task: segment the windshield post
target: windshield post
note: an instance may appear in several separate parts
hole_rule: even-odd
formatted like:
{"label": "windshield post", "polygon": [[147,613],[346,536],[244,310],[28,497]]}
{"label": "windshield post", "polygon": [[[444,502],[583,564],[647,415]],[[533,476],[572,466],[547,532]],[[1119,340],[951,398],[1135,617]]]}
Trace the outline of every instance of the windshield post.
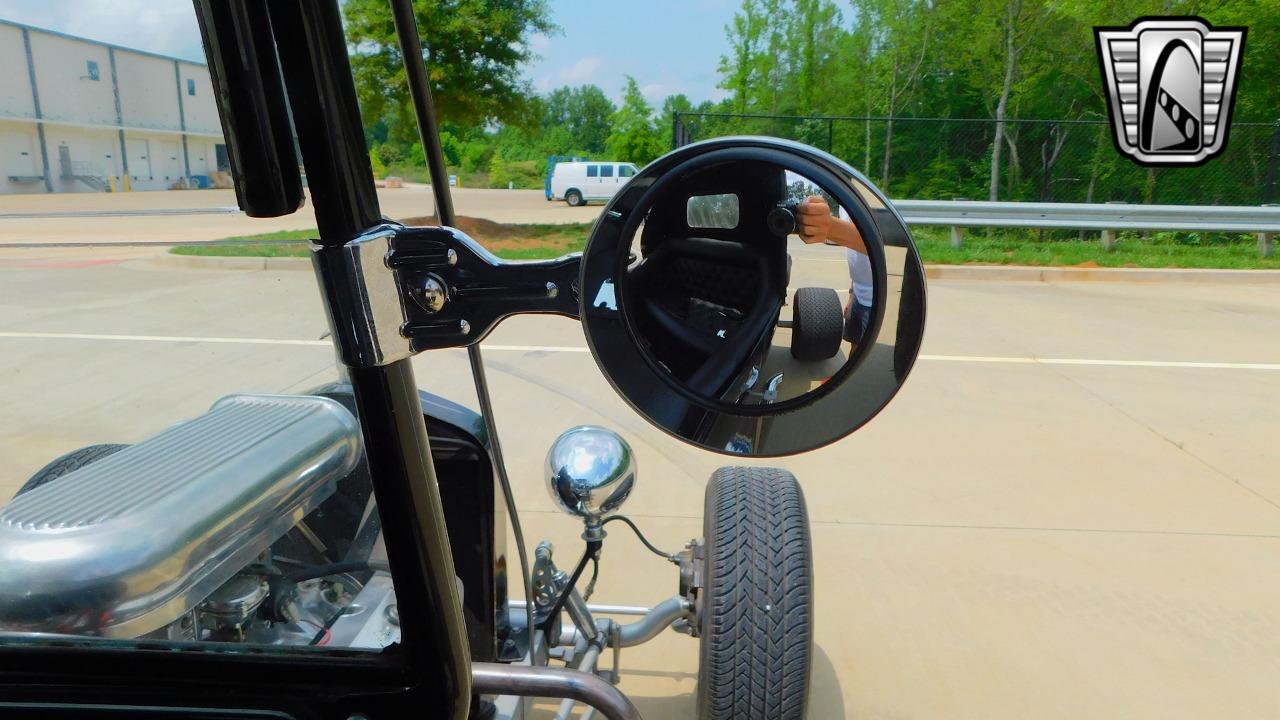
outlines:
{"label": "windshield post", "polygon": [[[423,690],[449,700],[452,718],[465,718],[470,704],[470,658],[443,510],[410,357],[376,367],[348,367],[394,583],[400,606],[404,649],[418,679],[436,686]],[[340,256],[348,242],[383,224],[366,147],[338,4],[334,1],[284,0],[270,3],[271,18],[319,230],[313,257],[331,327],[342,328],[358,310],[359,298]],[[334,343],[342,343],[345,333],[334,333]]]}

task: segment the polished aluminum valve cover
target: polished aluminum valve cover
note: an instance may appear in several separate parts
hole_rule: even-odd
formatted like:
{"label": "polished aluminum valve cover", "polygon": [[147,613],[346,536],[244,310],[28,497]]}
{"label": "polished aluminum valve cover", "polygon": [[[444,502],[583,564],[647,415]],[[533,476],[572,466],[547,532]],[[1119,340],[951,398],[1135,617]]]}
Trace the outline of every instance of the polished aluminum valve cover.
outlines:
{"label": "polished aluminum valve cover", "polygon": [[352,414],[335,401],[320,397],[240,395],[218,400],[207,413],[21,495],[0,511],[0,631],[44,632],[138,638],[183,616],[266,550],[334,490],[336,482],[355,469],[361,454],[359,426]]}

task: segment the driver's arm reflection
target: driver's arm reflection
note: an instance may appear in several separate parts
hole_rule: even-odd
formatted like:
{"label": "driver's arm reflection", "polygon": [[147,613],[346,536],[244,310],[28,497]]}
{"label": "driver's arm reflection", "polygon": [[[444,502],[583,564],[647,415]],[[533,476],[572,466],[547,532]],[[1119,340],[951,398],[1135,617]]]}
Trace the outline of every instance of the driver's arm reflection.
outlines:
{"label": "driver's arm reflection", "polygon": [[823,197],[811,194],[804,202],[797,206],[797,230],[800,237],[806,244],[820,243],[829,241],[864,255],[868,252],[861,233],[842,208],[838,216],[834,215]]}
{"label": "driver's arm reflection", "polygon": [[801,240],[807,244],[829,242],[847,248],[847,257],[851,284],[848,301],[845,306],[844,340],[855,345],[861,340],[869,322],[873,300],[873,290],[871,266],[863,236],[842,207],[838,216],[832,214],[831,208],[822,196],[812,195],[797,207],[797,230]]}

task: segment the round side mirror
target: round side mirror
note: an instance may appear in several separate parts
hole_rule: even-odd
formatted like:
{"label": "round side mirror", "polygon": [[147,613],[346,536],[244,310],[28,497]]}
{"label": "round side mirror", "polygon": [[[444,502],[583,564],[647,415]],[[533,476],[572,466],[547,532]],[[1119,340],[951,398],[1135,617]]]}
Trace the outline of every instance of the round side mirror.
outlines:
{"label": "round side mirror", "polygon": [[773,138],[741,137],[712,140],[680,148],[646,166],[606,207],[592,231],[582,259],[581,314],[589,346],[606,377],[635,410],[669,434],[704,448],[731,455],[776,456],[800,453],[838,440],[867,422],[893,398],[911,370],[923,337],[925,302],[924,270],[905,223],[882,193],[849,165],[815,148]]}

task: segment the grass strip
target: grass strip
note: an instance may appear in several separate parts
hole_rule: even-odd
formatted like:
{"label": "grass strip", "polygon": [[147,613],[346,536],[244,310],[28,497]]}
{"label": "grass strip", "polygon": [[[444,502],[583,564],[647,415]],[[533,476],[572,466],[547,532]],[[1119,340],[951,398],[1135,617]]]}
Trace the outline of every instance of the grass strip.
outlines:
{"label": "grass strip", "polygon": [[[975,264],[1062,267],[1213,268],[1218,269],[1280,269],[1280,257],[1262,258],[1258,256],[1256,238],[1249,235],[1237,235],[1186,233],[1121,234],[1114,250],[1104,250],[1093,232],[1086,235],[1086,240],[1042,238],[1034,231],[987,233],[982,230],[967,231],[960,248],[951,248],[946,228],[915,228],[912,234],[925,264]],[[503,225],[497,233],[475,233],[475,237],[499,257],[515,260],[550,259],[583,249],[590,227],[589,223],[564,225],[551,224]],[[308,257],[306,240],[316,236],[315,230],[285,231],[229,238],[216,244],[176,246],[170,251],[176,254],[217,257],[237,256],[260,257]]]}

